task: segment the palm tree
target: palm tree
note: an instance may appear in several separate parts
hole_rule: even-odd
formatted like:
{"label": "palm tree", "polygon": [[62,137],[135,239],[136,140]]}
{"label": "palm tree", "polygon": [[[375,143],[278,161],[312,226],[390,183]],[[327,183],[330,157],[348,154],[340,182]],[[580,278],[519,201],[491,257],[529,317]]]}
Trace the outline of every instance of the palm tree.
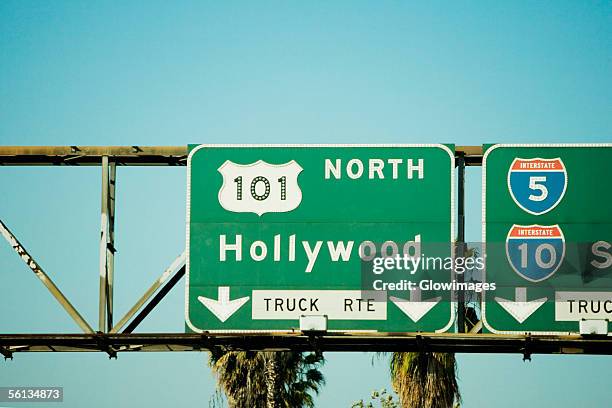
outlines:
{"label": "palm tree", "polygon": [[252,407],[257,408],[273,408],[314,407],[312,392],[318,393],[324,382],[323,374],[318,369],[325,362],[321,354],[313,353],[283,352],[256,352],[252,351],[238,352],[226,352],[218,350],[211,351],[209,363],[217,377],[219,387],[225,393],[230,408]]}
{"label": "palm tree", "polygon": [[269,352],[263,354],[265,366],[266,399],[266,408],[279,408],[279,401],[278,401],[280,394],[279,386],[280,387],[278,374],[279,368],[279,362],[275,353]]}
{"label": "palm tree", "polygon": [[450,353],[420,352],[395,352],[392,356],[390,365],[392,384],[395,391],[398,395],[403,408],[452,408],[455,402],[460,402],[461,399],[456,377],[456,362],[454,354]]}
{"label": "palm tree", "polygon": [[[460,393],[457,381],[456,364],[455,354],[451,353],[421,352],[394,352],[391,359],[390,368],[393,388],[398,395],[402,408],[452,408],[461,401]],[[469,331],[477,319],[474,309],[468,308],[466,312],[468,318],[466,322],[466,329]],[[480,256],[477,248],[467,247],[463,256],[467,258]]]}

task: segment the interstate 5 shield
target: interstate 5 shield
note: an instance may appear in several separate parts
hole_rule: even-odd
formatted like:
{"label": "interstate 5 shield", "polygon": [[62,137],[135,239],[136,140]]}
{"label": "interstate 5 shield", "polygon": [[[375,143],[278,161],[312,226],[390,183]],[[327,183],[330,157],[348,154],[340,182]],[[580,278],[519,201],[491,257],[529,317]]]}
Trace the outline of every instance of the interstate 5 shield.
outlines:
{"label": "interstate 5 shield", "polygon": [[540,215],[552,210],[562,199],[567,186],[567,175],[564,163],[560,158],[549,159],[535,158],[531,159],[519,158],[515,158],[510,167],[508,174],[508,188],[511,195],[516,204],[525,211],[534,215]]}

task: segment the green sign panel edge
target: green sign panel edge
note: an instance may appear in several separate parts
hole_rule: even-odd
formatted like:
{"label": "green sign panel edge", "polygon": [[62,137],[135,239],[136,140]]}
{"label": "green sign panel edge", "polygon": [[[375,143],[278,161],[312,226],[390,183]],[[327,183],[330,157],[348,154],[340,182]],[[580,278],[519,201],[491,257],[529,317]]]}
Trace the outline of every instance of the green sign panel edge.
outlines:
{"label": "green sign panel edge", "polygon": [[[612,143],[575,143],[531,144],[507,144],[501,143],[497,144],[483,145],[484,152],[482,162],[482,189],[481,193],[482,207],[482,243],[484,247],[485,263],[485,268],[484,277],[486,282],[486,230],[487,226],[486,217],[486,179],[487,159],[489,154],[493,151],[499,148],[598,148],[596,147],[608,148],[612,147]],[[578,332],[558,331],[507,330],[497,330],[492,327],[487,320],[486,315],[486,291],[483,291],[481,303],[481,319],[484,327],[493,334],[524,334],[527,332],[534,335],[566,335],[571,333],[575,334],[579,334]]]}
{"label": "green sign panel edge", "polygon": [[[209,332],[214,333],[246,333],[295,333],[294,329],[280,330],[252,329],[218,329],[206,330],[195,327],[189,317],[189,303],[190,249],[191,171],[191,161],[194,154],[199,150],[205,148],[284,148],[288,147],[299,148],[392,148],[438,148],[448,153],[450,160],[450,228],[449,245],[455,238],[455,221],[456,217],[455,210],[455,154],[446,144],[199,144],[189,152],[187,160],[187,181],[186,232],[186,262],[185,285],[185,325],[194,332],[199,333]],[[454,325],[456,311],[453,303],[449,302],[450,315],[448,323],[442,328],[435,330],[436,334],[445,332]],[[329,332],[345,333],[356,332],[380,332],[376,330],[356,330],[329,330]],[[454,248],[451,244],[451,255],[454,259],[455,253]]]}

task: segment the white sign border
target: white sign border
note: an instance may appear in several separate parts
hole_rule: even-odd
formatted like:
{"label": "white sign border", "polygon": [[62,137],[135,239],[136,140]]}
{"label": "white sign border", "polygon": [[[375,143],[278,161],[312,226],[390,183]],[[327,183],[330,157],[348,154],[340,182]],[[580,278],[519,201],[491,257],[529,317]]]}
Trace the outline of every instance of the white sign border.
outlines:
{"label": "white sign border", "polygon": [[[200,144],[190,152],[187,159],[187,183],[186,226],[186,262],[185,285],[185,322],[190,329],[197,333],[241,334],[258,333],[283,333],[300,333],[299,329],[292,330],[278,329],[266,329],[248,330],[232,329],[220,330],[216,329],[210,330],[199,329],[189,320],[189,277],[190,223],[191,183],[191,161],[194,154],[201,149],[208,148],[341,148],[440,148],[449,154],[451,167],[450,172],[451,181],[450,186],[450,209],[451,213],[450,238],[449,244],[452,244],[455,237],[455,154],[446,144]],[[435,331],[437,333],[446,332],[454,323],[456,313],[453,303],[449,301],[450,313],[449,322],[442,328]],[[367,333],[378,332],[377,330],[327,330],[332,333]],[[452,251],[451,255],[454,259],[454,246],[451,245]]]}

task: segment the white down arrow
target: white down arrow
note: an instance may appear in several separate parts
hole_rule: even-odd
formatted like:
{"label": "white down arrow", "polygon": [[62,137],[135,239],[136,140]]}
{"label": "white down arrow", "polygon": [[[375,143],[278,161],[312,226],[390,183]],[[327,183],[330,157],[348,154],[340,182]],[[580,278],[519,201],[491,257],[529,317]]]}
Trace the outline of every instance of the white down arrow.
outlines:
{"label": "white down arrow", "polygon": [[515,287],[515,301],[508,300],[500,297],[495,297],[495,300],[511,315],[520,323],[522,323],[541,306],[545,303],[547,299],[546,297],[530,301],[527,301],[527,287]]}
{"label": "white down arrow", "polygon": [[421,300],[421,293],[420,289],[410,290],[410,300],[406,300],[398,297],[390,296],[389,299],[412,320],[416,323],[436,305],[442,298],[438,297],[426,300]]}
{"label": "white down arrow", "polygon": [[198,300],[214,314],[221,322],[225,322],[230,317],[249,300],[249,296],[236,299],[230,301],[230,287],[226,286],[220,286],[218,289],[218,300],[207,298],[202,296],[198,296]]}

